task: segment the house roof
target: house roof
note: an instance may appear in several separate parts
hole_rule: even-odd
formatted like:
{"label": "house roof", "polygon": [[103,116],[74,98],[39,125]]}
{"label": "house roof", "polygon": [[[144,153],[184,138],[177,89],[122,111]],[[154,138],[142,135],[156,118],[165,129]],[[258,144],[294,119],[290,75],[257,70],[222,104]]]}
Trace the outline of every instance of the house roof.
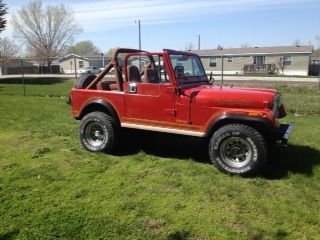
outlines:
{"label": "house roof", "polygon": [[302,46],[286,46],[264,47],[258,47],[242,48],[238,48],[216,49],[212,49],[194,50],[190,51],[194,53],[195,53],[201,56],[223,56],[221,55],[230,56],[261,55],[268,55],[289,54],[311,54],[312,52],[312,46],[306,45]]}
{"label": "house roof", "polygon": [[69,54],[65,56],[60,58],[61,59],[58,59],[59,62],[63,62],[67,60],[77,58],[77,59],[81,59],[87,61],[88,61],[88,59],[79,55],[73,54]]}

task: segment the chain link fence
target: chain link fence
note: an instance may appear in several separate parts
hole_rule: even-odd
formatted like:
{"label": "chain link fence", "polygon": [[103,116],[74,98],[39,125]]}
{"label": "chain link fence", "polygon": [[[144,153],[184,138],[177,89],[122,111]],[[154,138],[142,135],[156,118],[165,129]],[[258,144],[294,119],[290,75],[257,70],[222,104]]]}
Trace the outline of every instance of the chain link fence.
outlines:
{"label": "chain link fence", "polygon": [[104,56],[90,56],[84,57],[73,54],[71,54],[61,58],[47,58],[43,59],[35,58],[0,58],[0,94],[6,94],[13,95],[18,94],[25,95],[54,96],[58,95],[65,96],[73,84],[74,80],[83,74],[97,74],[103,70],[104,66],[108,64],[111,58]]}
{"label": "chain link fence", "polygon": [[[71,54],[61,58],[48,58],[44,59],[34,58],[0,58],[0,94],[7,94],[12,95],[17,94],[26,95],[49,96],[65,96],[73,85],[74,80],[84,73],[89,73],[98,74],[109,62],[111,58],[104,56],[87,56],[85,57]],[[304,59],[297,59],[297,57],[284,59],[278,57],[258,58],[223,56],[218,57],[200,57],[208,76],[212,73],[213,77],[216,81],[216,84],[225,84],[229,83],[234,84],[255,82],[257,84],[269,82],[274,82],[286,84],[305,84],[317,86],[320,91],[320,57],[315,57]]]}

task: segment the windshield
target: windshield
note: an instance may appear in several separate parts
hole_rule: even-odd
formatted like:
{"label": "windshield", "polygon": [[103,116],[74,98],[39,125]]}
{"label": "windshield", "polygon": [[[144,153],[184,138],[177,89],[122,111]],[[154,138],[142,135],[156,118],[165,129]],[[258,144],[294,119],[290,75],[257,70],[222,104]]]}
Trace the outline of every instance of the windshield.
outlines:
{"label": "windshield", "polygon": [[207,77],[200,59],[198,56],[189,55],[185,54],[170,54],[170,58],[173,69],[175,72],[178,71],[180,72],[179,76],[176,75],[177,78],[181,78],[193,80],[202,81],[208,81]]}

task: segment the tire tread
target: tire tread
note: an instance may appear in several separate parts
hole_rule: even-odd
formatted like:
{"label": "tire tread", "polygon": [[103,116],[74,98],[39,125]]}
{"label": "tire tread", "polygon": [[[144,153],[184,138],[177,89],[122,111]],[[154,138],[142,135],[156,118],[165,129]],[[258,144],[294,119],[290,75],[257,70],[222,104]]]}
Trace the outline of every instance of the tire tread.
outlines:
{"label": "tire tread", "polygon": [[119,141],[119,128],[114,118],[104,112],[94,111],[95,112],[91,112],[84,116],[80,124],[79,129],[79,134],[81,142],[84,147],[90,151],[94,151],[90,149],[89,149],[84,145],[82,141],[81,130],[83,124],[81,124],[91,118],[96,118],[101,119],[106,126],[107,128],[111,128],[111,131],[108,133],[110,134],[111,133],[111,136],[109,135],[109,142],[110,141],[105,148],[101,150],[107,153],[114,153],[118,145]]}
{"label": "tire tread", "polygon": [[246,176],[251,175],[255,175],[259,173],[266,162],[268,157],[268,147],[266,143],[265,139],[261,133],[257,130],[247,125],[238,123],[234,123],[236,124],[228,124],[220,128],[215,132],[213,134],[212,138],[210,139],[209,146],[209,156],[211,161],[219,171],[235,175],[238,173],[233,173],[229,172],[225,169],[217,162],[213,156],[212,151],[215,138],[217,136],[224,132],[237,129],[243,129],[240,131],[244,131],[254,136],[254,138],[258,141],[257,145],[261,147],[260,151],[262,151],[260,154],[259,160],[255,165],[254,169],[250,170],[250,172],[246,172],[238,174],[239,175]]}

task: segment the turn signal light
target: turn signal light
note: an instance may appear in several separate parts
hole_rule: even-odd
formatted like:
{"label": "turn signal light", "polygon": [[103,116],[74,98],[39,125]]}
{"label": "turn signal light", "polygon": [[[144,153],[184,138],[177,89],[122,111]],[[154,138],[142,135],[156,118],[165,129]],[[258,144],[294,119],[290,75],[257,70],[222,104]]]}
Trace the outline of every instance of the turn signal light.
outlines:
{"label": "turn signal light", "polygon": [[264,115],[260,112],[248,112],[248,116],[253,117],[260,117]]}

